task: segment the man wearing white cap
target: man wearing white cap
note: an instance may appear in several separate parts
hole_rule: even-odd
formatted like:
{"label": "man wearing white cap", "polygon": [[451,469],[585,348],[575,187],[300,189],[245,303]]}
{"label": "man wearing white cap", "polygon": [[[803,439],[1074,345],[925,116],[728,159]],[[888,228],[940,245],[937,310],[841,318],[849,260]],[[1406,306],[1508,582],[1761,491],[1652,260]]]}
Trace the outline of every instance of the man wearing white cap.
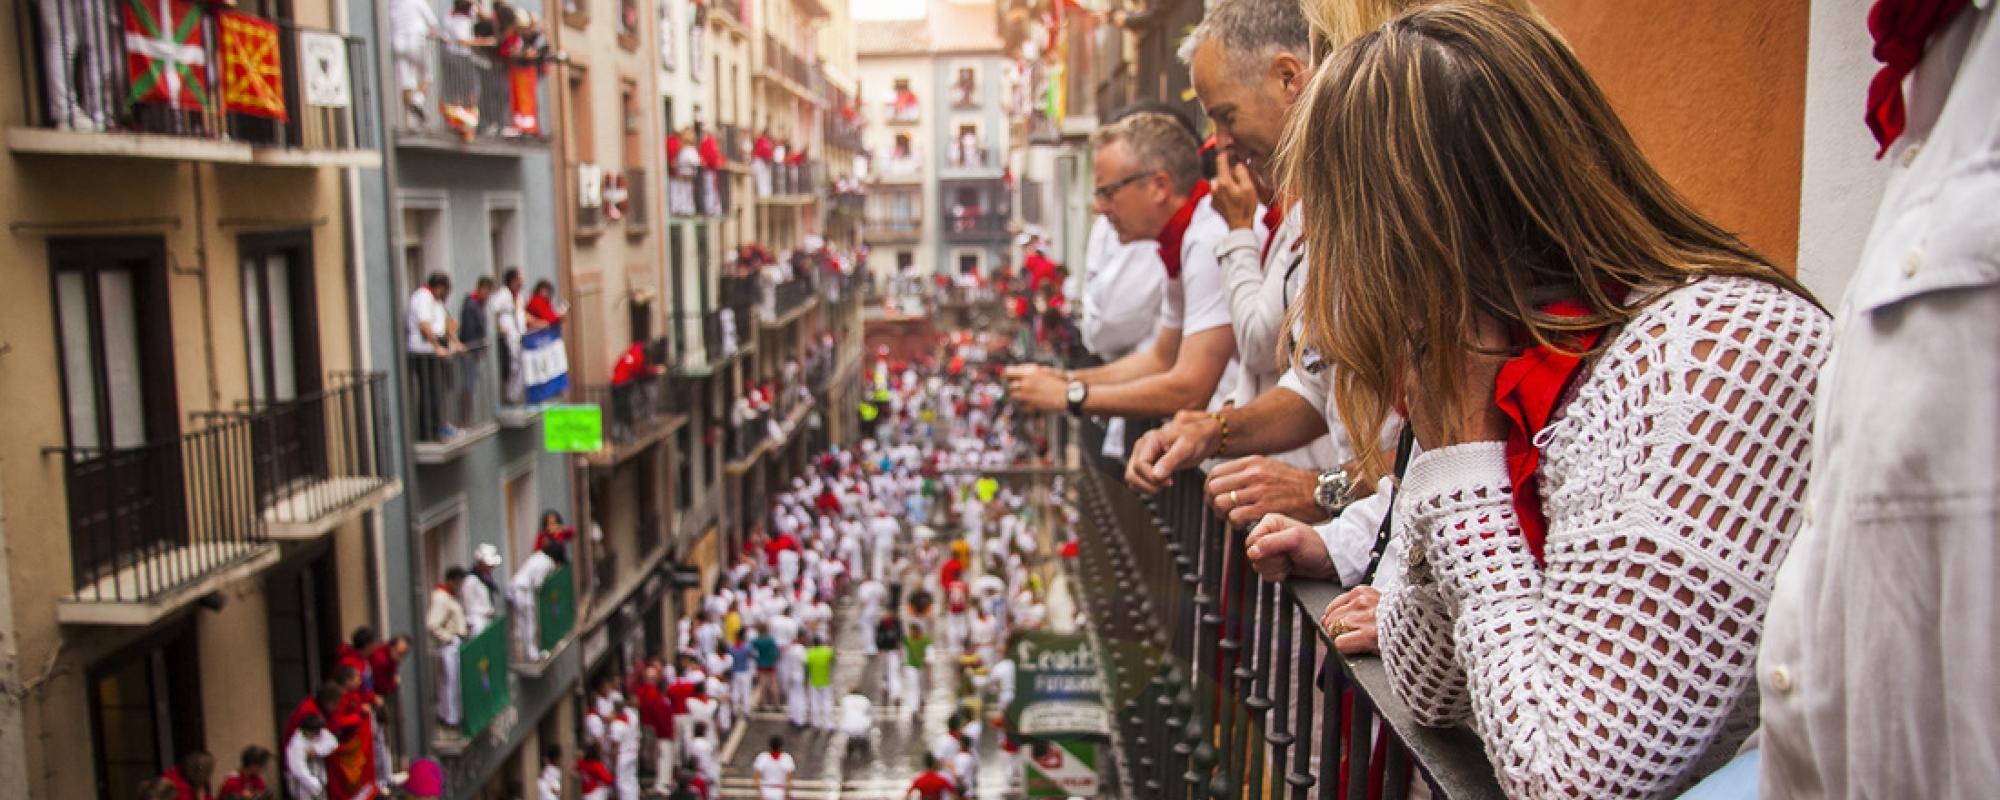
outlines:
{"label": "man wearing white cap", "polygon": [[501,565],[502,559],[497,547],[489,543],[483,543],[476,547],[472,573],[461,589],[461,602],[464,607],[467,625],[472,634],[480,632],[496,618],[496,612],[493,597],[497,583],[492,572]]}

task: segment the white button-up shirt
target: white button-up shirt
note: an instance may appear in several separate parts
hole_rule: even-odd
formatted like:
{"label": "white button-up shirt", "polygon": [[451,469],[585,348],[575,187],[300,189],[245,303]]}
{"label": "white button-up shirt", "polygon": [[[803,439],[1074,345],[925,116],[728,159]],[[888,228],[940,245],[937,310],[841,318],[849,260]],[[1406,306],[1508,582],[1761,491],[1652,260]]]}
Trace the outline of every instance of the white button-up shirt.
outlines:
{"label": "white button-up shirt", "polygon": [[1159,312],[1167,279],[1155,242],[1147,240],[1123,244],[1107,218],[1100,214],[1093,222],[1086,248],[1087,273],[1080,303],[1082,313],[1078,327],[1083,344],[1089,351],[1108,362],[1151,344],[1157,332]]}
{"label": "white button-up shirt", "polygon": [[1909,127],[1888,155],[1893,170],[1857,272],[1838,308],[1832,357],[1819,376],[1812,478],[1802,528],[1777,578],[1757,666],[1763,728],[1761,794],[1765,798],[1989,798],[2000,784],[2000,477],[2000,23],[1991,0],[1974,0],[1934,41],[1906,86]]}

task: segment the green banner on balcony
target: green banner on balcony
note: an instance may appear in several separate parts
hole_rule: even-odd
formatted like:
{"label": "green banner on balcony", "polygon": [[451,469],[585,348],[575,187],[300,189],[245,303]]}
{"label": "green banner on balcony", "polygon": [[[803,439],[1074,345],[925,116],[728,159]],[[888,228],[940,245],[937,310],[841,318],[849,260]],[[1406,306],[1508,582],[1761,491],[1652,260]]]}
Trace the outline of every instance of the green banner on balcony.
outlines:
{"label": "green banner on balcony", "polygon": [[1014,704],[1003,710],[1011,733],[1021,739],[1064,741],[1104,738],[1110,733],[1110,713],[1105,703],[1101,659],[1094,643],[1085,635],[1032,631],[1017,634],[1010,654],[1016,666]]}
{"label": "green banner on balcony", "polygon": [[460,688],[463,712],[463,734],[468,740],[478,737],[498,714],[510,705],[508,654],[508,619],[502,615],[474,635],[462,642],[459,649],[460,667]]}
{"label": "green banner on balcony", "polygon": [[550,573],[537,594],[538,618],[538,646],[545,651],[550,651],[572,631],[575,623],[575,604],[573,570],[566,563]]}
{"label": "green banner on balcony", "polygon": [[601,407],[594,405],[554,405],[545,409],[542,414],[542,423],[546,452],[591,453],[603,448],[603,419]]}
{"label": "green banner on balcony", "polygon": [[1038,743],[1026,748],[1029,757],[1023,760],[1025,796],[1031,800],[1056,800],[1073,797],[1095,797],[1100,789],[1095,743],[1078,741]]}

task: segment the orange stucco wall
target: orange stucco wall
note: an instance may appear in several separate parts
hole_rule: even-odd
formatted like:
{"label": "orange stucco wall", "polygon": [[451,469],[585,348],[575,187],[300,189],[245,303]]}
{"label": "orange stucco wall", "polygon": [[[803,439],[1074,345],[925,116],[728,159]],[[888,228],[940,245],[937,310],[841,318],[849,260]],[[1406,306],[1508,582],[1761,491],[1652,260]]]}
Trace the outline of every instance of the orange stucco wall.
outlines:
{"label": "orange stucco wall", "polygon": [[1790,272],[1795,269],[1810,0],[1537,0],[1538,8],[1560,29],[1607,93],[1655,166],[1705,213]]}

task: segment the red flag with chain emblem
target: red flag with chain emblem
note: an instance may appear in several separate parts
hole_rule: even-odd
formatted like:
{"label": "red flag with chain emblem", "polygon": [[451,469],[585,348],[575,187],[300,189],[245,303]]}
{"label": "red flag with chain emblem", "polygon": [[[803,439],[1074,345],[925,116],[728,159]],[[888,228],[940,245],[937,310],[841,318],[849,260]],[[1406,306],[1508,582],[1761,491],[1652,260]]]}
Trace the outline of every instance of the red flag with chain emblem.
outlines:
{"label": "red flag with chain emblem", "polygon": [[203,111],[214,107],[208,77],[208,60],[202,8],[184,0],[128,0],[124,8],[124,26],[131,91],[130,102],[160,104],[188,110]]}
{"label": "red flag with chain emblem", "polygon": [[279,52],[279,29],[274,22],[234,12],[224,12],[219,15],[223,66],[223,97],[226,110],[288,122]]}

